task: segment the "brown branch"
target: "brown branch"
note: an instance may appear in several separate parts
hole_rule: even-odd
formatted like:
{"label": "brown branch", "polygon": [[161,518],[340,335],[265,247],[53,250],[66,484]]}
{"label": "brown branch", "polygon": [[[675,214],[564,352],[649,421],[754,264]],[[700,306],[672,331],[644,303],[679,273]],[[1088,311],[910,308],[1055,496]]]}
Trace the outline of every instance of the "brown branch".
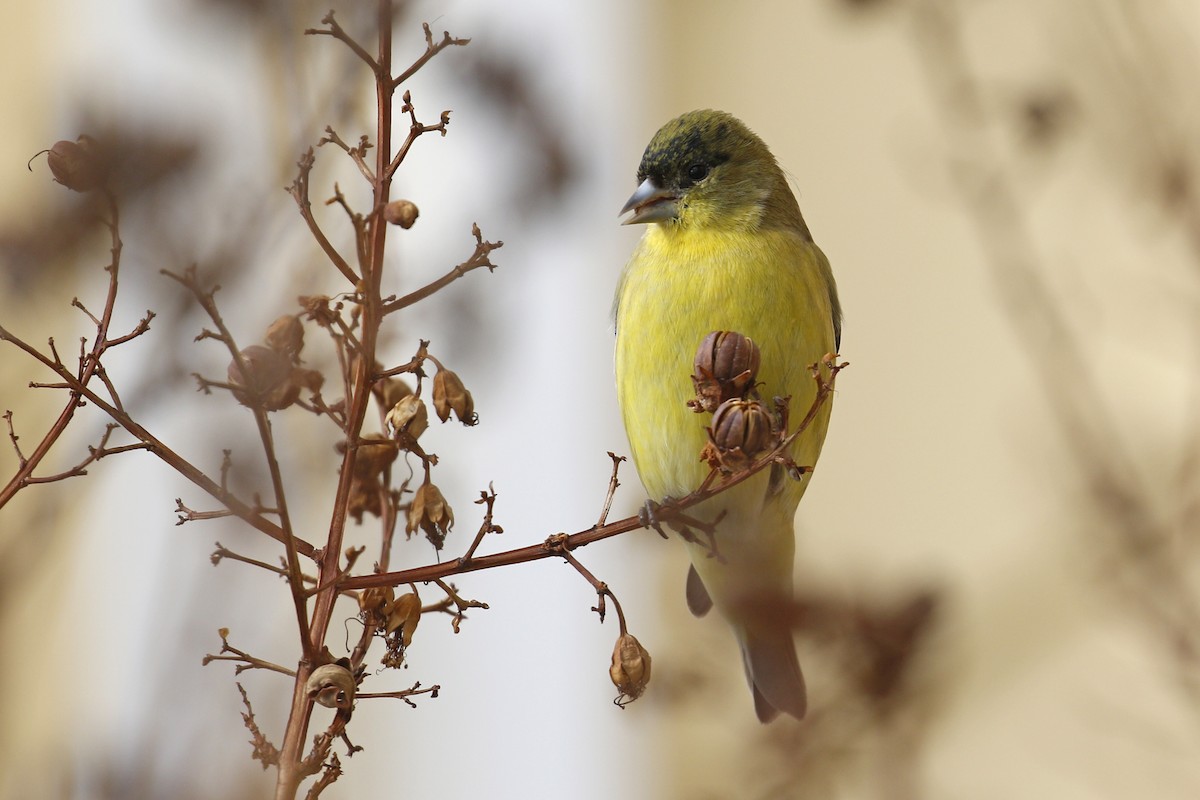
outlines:
{"label": "brown branch", "polygon": [[[348,360],[344,434],[347,442],[359,442],[374,389],[377,339],[383,316],[380,288],[383,276],[387,225],[379,213],[368,216],[366,235],[359,238],[365,243],[362,280],[353,281],[358,293],[361,333],[354,357]],[[390,199],[391,176],[386,173],[392,148],[393,88],[391,84],[393,11],[392,0],[377,0],[378,53],[374,59],[366,55],[361,46],[345,35],[340,35],[331,14],[325,20],[331,34],[342,41],[372,68],[375,80],[376,106],[375,164],[372,191],[372,209],[382,209]],[[305,690],[305,682],[316,664],[308,658],[302,661],[294,686],[276,785],[276,800],[293,799],[309,765],[301,755],[314,703]],[[319,564],[318,585],[325,585],[339,574],[339,558],[347,522],[359,448],[345,447],[323,554]],[[323,645],[341,589],[335,584],[315,595],[311,627],[303,648],[307,654],[318,652]],[[311,152],[302,163],[294,194],[308,199],[307,182],[311,166]],[[337,263],[341,257],[330,256]]]}
{"label": "brown branch", "polygon": [[10,409],[4,413],[3,418],[6,420],[9,433],[9,438],[17,456],[19,466],[24,467],[27,461],[20,448],[19,443],[19,437],[15,432],[13,417],[13,411]]}
{"label": "brown branch", "polygon": [[[267,411],[257,390],[247,381],[246,393],[251,402],[250,407],[255,421],[271,481],[276,512],[278,516],[287,558],[290,587],[296,619],[304,646],[304,659],[311,660],[314,656],[313,646],[310,640],[307,601],[293,528],[288,510],[281,468],[277,457],[272,428]],[[164,269],[163,273],[185,286],[208,315],[219,332],[219,337],[232,356],[240,375],[245,376],[251,375],[239,348],[216,305],[215,294],[219,286],[205,292],[199,285],[194,265],[179,276]]]}
{"label": "brown branch", "polygon": [[124,413],[124,407],[116,388],[110,379],[102,364],[97,362],[95,369],[95,374],[103,383],[115,407]]}
{"label": "brown branch", "polygon": [[592,608],[598,615],[602,624],[606,615],[605,600],[606,596],[612,600],[617,612],[619,624],[620,635],[626,635],[627,627],[623,610],[617,598],[605,582],[599,580],[568,551],[564,549],[560,554],[585,580],[591,584],[598,594],[598,605]]}
{"label": "brown branch", "polygon": [[[214,661],[230,661],[239,662],[235,670],[235,675],[251,669],[261,669],[280,673],[292,677],[296,675],[295,671],[250,655],[244,651],[230,645],[226,639],[230,630],[223,628],[218,631],[222,641],[222,647],[218,655],[208,654],[203,657],[202,664],[206,666]],[[234,655],[223,655],[229,653]]]}
{"label": "brown branch", "polygon": [[313,215],[309,193],[309,177],[315,162],[314,150],[310,147],[301,157],[297,165],[299,170],[296,178],[288,190],[299,207],[301,214],[314,238],[331,262],[352,286],[358,287],[360,278],[324,234]]}
{"label": "brown branch", "polygon": [[151,322],[157,315],[151,310],[147,310],[146,316],[141,319],[131,332],[122,336],[112,339],[107,340],[106,346],[109,348],[123,344],[136,338],[144,334],[149,331]]}
{"label": "brown branch", "polygon": [[328,35],[342,42],[375,73],[379,73],[381,67],[359,43],[346,33],[336,21],[334,17],[334,13],[332,10],[321,20],[322,24],[328,25],[328,29],[308,29],[304,30],[304,35]]}
{"label": "brown branch", "polygon": [[[282,543],[286,537],[281,528],[263,517],[178,454],[125,413],[116,408],[76,377],[59,361],[55,361],[22,340],[10,336],[8,340],[15,344],[33,358],[64,379],[64,387],[70,390],[76,404],[82,398],[101,410],[137,440],[146,444],[148,450],[177,472],[224,505],[235,515],[259,531]],[[296,537],[295,544],[299,552],[308,557],[314,557],[317,551],[310,543]]]}
{"label": "brown branch", "polygon": [[328,762],[324,766],[320,776],[313,784],[305,796],[305,800],[317,800],[325,789],[343,775],[339,758],[336,753],[330,753]]}
{"label": "brown branch", "polygon": [[[442,611],[450,613],[449,609],[452,604],[456,610],[452,614],[452,627],[455,634],[459,633],[459,626],[465,618],[465,613],[468,609],[479,608],[488,611],[490,607],[486,602],[465,599],[459,595],[455,587],[440,579],[435,579],[435,582],[446,595],[444,608],[431,608],[432,611]],[[425,613],[426,608],[420,610]]]}
{"label": "brown branch", "polygon": [[254,713],[247,693],[240,683],[236,683],[237,687],[240,693],[246,710],[243,714],[244,724],[251,734],[251,743],[253,747],[252,758],[261,762],[265,768],[278,764],[279,756],[279,751],[265,736],[259,728],[255,720]]}
{"label": "brown branch", "polygon": [[[338,205],[343,209],[350,221],[355,235],[357,260],[360,266],[365,265],[368,257],[365,249],[366,233],[365,220],[363,216],[352,209],[337,183],[334,183],[334,196],[325,202],[325,206]],[[344,323],[339,318],[339,322],[344,329]]]}
{"label": "brown branch", "polygon": [[429,340],[419,340],[419,345],[416,353],[410,361],[404,364],[377,374],[373,376],[373,382],[404,373],[412,373],[417,375],[418,379],[424,376],[421,370],[425,360],[429,358],[427,350],[429,344]]}
{"label": "brown branch", "polygon": [[[119,231],[119,209],[115,196],[105,188],[104,196],[108,206],[109,218],[104,222],[111,234],[111,260],[104,270],[110,273],[104,309],[98,320],[88,312],[88,316],[95,321],[97,328],[90,355],[78,376],[78,385],[86,387],[98,368],[101,356],[109,345],[107,337],[117,296],[120,261],[123,246]],[[0,508],[4,507],[20,489],[27,485],[32,474],[71,422],[80,400],[79,392],[73,391],[58,417],[29,456],[21,459],[16,473],[0,491]],[[65,369],[51,338],[49,344],[53,361],[0,326],[0,341],[8,341],[57,371]]]}
{"label": "brown branch", "polygon": [[[289,576],[285,559],[282,567],[277,566],[239,554],[223,546],[220,542],[215,542],[216,549],[210,556],[211,563],[216,566],[224,559],[234,560],[254,566],[273,573],[287,579]],[[315,578],[308,575],[302,575],[302,579],[307,583],[315,583]]]}
{"label": "brown branch", "polygon": [[618,473],[620,464],[626,460],[626,456],[618,456],[609,450],[607,454],[613,462],[612,468],[612,472],[604,504],[597,525],[601,526],[605,524],[613,502],[616,491],[620,484],[618,480]]}
{"label": "brown branch", "polygon": [[494,504],[497,496],[491,483],[489,483],[489,490],[480,492],[480,499],[474,502],[486,506],[485,513],[479,529],[474,539],[461,559],[464,562],[470,561],[478,547],[488,533],[503,534],[503,528],[493,523]]}
{"label": "brown branch", "polygon": [[[427,582],[469,572],[556,557],[580,547],[646,527],[648,522],[641,516],[636,515],[580,531],[570,535],[556,534],[540,543],[484,556],[473,555],[469,562],[462,559],[403,570],[348,578],[340,585],[342,589],[361,589]],[[786,457],[792,444],[810,425],[833,391],[837,374],[849,364],[832,364],[828,380],[817,378],[818,390],[808,413],[796,430],[779,442],[776,446],[740,471],[727,474],[710,475],[699,489],[684,497],[662,503],[656,510],[656,521],[668,523],[680,519],[696,524],[682,512],[711,498],[745,481]]]}
{"label": "brown branch", "polygon": [[414,106],[411,101],[411,94],[406,90],[402,97],[403,103],[401,113],[408,113],[410,117],[410,125],[408,134],[404,142],[400,147],[388,167],[388,175],[393,176],[405,159],[418,138],[428,133],[439,132],[445,137],[450,120],[451,111],[445,110],[441,112],[438,124],[423,124],[417,119]]}
{"label": "brown branch", "polygon": [[326,580],[312,589],[306,591],[306,596],[312,596],[324,591],[338,583],[344,576],[348,574],[355,564],[366,548],[364,547],[350,547],[345,552],[346,564],[336,575]]}
{"label": "brown branch", "polygon": [[87,466],[107,456],[137,450],[148,450],[149,446],[141,442],[110,448],[106,445],[113,432],[119,425],[111,423],[106,426],[105,431],[97,445],[88,447],[89,453],[80,463],[70,469],[52,476],[38,477],[31,477],[27,480],[27,484],[42,484],[56,482],[72,477],[87,475]]}
{"label": "brown branch", "polygon": [[356,699],[400,699],[413,708],[417,707],[409,698],[423,694],[429,694],[431,698],[437,698],[441,689],[440,685],[435,685],[422,689],[418,681],[409,689],[392,692],[374,693],[366,693],[360,692],[355,695]]}
{"label": "brown branch", "polygon": [[371,146],[367,136],[362,134],[358,145],[352,148],[341,139],[331,126],[326,126],[326,136],[318,140],[318,147],[328,143],[336,145],[350,156],[369,183],[374,183],[375,177],[365,160],[366,155]]}
{"label": "brown branch", "polygon": [[386,303],[383,308],[383,314],[389,314],[412,305],[435,293],[459,278],[476,269],[486,267],[490,272],[498,268],[490,260],[490,253],[503,246],[503,241],[490,242],[484,240],[477,224],[473,224],[472,232],[476,239],[476,247],[470,258],[451,269],[447,274],[425,286],[400,298]]}
{"label": "brown branch", "polygon": [[400,74],[391,80],[390,87],[393,91],[410,78],[435,56],[440,52],[450,46],[466,46],[471,40],[467,38],[453,38],[447,31],[443,31],[443,38],[438,42],[434,43],[431,29],[427,23],[422,23],[426,42],[426,51],[413,64]]}

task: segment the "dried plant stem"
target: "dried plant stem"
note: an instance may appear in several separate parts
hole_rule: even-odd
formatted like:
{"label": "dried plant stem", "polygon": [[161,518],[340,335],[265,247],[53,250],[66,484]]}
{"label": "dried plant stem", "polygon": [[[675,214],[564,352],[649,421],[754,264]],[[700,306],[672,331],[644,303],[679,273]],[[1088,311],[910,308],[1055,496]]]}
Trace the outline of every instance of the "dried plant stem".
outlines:
{"label": "dried plant stem", "polygon": [[[119,231],[119,207],[111,191],[103,190],[109,216],[106,224],[111,234],[111,260],[106,269],[109,279],[104,309],[99,319],[89,314],[98,327],[90,352],[82,359],[78,382],[85,387],[101,368],[100,359],[106,349],[130,340],[149,327],[149,318],[132,333],[116,340],[109,340],[108,335],[118,290],[120,261],[123,245]],[[23,456],[18,448],[19,466],[17,472],[0,491],[0,508],[4,507],[20,489],[30,484],[34,472],[69,425],[80,403],[80,393],[72,391],[62,411],[38,444],[28,456]],[[9,341],[19,346],[23,344],[0,325],[0,341]],[[15,447],[17,438],[13,431],[10,411],[8,417],[11,439]]]}
{"label": "dried plant stem", "polygon": [[[56,374],[63,382],[63,387],[72,393],[74,403],[85,400],[106,414],[123,429],[144,445],[147,450],[226,507],[232,513],[257,530],[282,543],[288,538],[281,528],[244,502],[174,451],[133,419],[129,414],[118,409],[69,371],[61,362],[45,355],[24,341],[1,330],[5,338]],[[293,537],[296,550],[302,555],[312,557],[317,549],[302,539]]]}
{"label": "dried plant stem", "polygon": [[[268,413],[260,398],[255,398],[251,406],[271,481],[274,500],[274,513],[278,516],[285,549],[289,583],[296,619],[304,649],[303,660],[312,660],[315,651],[310,639],[306,594],[296,541],[289,514],[281,468],[277,457],[273,432]],[[165,271],[163,273],[187,287],[218,329],[220,340],[226,345],[241,376],[251,375],[239,348],[216,305],[215,290],[206,292],[201,289],[193,269],[189,269],[181,276]]]}
{"label": "dried plant stem", "polygon": [[[358,590],[432,581],[470,572],[538,560],[550,557],[562,557],[571,550],[647,526],[647,521],[640,514],[570,534],[556,534],[537,544],[484,556],[474,555],[453,561],[398,571],[345,578],[339,585],[342,590]],[[792,444],[811,424],[834,390],[837,373],[847,365],[839,364],[831,368],[828,380],[816,375],[818,390],[811,406],[799,426],[771,450],[740,471],[726,475],[714,470],[699,489],[682,498],[665,502],[656,508],[654,523],[669,523],[678,517],[692,524],[697,524],[683,512],[749,479],[761,471],[787,457]]]}
{"label": "dried plant stem", "polygon": [[[367,219],[364,273],[360,291],[362,322],[358,355],[348,399],[344,434],[347,442],[359,442],[374,385],[377,335],[382,318],[381,287],[387,226],[380,212],[390,197],[391,175],[389,171],[394,87],[391,83],[393,10],[390,0],[379,0],[377,13],[378,55],[373,59],[335,24],[331,14],[324,18],[330,33],[343,41],[372,69],[376,88],[377,120],[372,212]],[[309,637],[305,644],[305,653],[319,651],[325,639],[339,592],[335,582],[339,575],[339,564],[358,447],[347,446],[344,453],[326,545],[319,563],[318,586],[328,587],[316,594]],[[293,690],[292,703],[282,745],[276,788],[276,800],[292,800],[304,777],[301,761],[313,704],[305,689],[307,679],[317,664],[306,659],[300,662]]]}

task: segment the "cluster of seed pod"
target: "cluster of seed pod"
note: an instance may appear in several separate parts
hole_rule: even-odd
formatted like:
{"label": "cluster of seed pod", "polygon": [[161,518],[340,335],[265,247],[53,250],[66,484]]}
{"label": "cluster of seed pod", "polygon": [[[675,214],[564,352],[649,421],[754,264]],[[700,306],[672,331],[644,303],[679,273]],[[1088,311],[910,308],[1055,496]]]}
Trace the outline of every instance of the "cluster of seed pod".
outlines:
{"label": "cluster of seed pod", "polygon": [[[429,426],[429,411],[426,403],[400,379],[390,379],[384,389],[384,401],[390,408],[385,417],[387,433],[397,443],[400,449],[412,451],[419,448],[418,439]],[[447,534],[454,524],[453,510],[438,487],[431,482],[427,471],[425,480],[417,489],[408,508],[406,531],[409,538],[420,529],[437,550],[442,549]],[[431,358],[439,368],[432,382],[432,401],[435,413],[442,422],[448,421],[452,413],[463,425],[472,426],[478,422],[478,416],[474,409],[474,399],[458,375]]]}
{"label": "cluster of seed pod", "polygon": [[237,359],[231,361],[226,372],[229,388],[239,403],[248,406],[261,405],[266,411],[278,411],[293,405],[298,399],[303,388],[316,394],[324,383],[320,372],[300,366],[300,353],[303,347],[304,335],[302,322],[295,315],[284,315],[273,322],[266,331],[263,344],[250,346],[240,351],[240,365]]}
{"label": "cluster of seed pod", "polygon": [[688,403],[697,413],[713,413],[712,422],[708,430],[710,442],[703,455],[712,465],[732,470],[744,467],[769,448],[775,440],[777,427],[774,416],[757,395],[756,380],[761,361],[760,348],[749,338],[734,331],[714,331],[707,335],[696,352],[692,379],[697,396]]}

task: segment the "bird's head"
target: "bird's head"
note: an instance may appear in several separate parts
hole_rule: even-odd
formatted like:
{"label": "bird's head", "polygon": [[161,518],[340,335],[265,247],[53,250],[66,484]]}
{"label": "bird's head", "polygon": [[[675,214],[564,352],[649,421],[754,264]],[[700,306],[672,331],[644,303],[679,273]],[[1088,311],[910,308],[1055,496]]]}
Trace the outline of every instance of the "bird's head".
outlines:
{"label": "bird's head", "polygon": [[665,124],[648,144],[637,172],[638,187],[620,213],[632,213],[623,224],[658,222],[669,226],[750,229],[774,225],[791,225],[805,228],[796,202],[776,161],[764,142],[738,119],[723,111],[700,110],[687,113]]}

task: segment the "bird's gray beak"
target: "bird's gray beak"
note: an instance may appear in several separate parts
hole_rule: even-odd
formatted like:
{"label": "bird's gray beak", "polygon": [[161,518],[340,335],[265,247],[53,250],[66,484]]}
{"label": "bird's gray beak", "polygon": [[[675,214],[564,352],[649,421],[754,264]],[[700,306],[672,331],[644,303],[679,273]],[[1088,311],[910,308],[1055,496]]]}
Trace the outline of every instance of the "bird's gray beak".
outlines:
{"label": "bird's gray beak", "polygon": [[667,221],[677,218],[679,197],[676,192],[660,188],[648,177],[639,186],[621,210],[620,215],[633,211],[631,216],[623,221],[624,225]]}

